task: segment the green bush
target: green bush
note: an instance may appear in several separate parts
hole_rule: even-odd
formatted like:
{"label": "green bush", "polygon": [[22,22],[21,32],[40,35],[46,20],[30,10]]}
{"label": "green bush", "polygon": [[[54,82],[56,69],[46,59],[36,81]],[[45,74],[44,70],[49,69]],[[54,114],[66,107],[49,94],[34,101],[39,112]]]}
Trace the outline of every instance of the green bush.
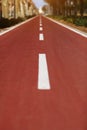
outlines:
{"label": "green bush", "polygon": [[32,14],[34,15],[29,16],[31,15],[27,16],[26,15],[26,19],[28,19],[36,16],[36,14]]}
{"label": "green bush", "polygon": [[4,28],[12,26],[14,26],[14,25],[24,21],[25,20],[35,16],[35,15],[31,16],[27,16],[26,18],[20,18],[20,17],[16,19],[12,18],[14,19],[8,19],[4,18],[0,19],[0,28]]}
{"label": "green bush", "polygon": [[12,26],[21,22],[25,20],[21,18],[14,19],[14,18],[9,20],[9,19],[2,18],[0,21],[0,28],[4,28]]}
{"label": "green bush", "polygon": [[59,20],[62,20],[64,18],[62,17],[64,16],[61,15],[57,16],[58,21]]}
{"label": "green bush", "polygon": [[76,17],[72,17],[74,16],[70,17],[68,15],[68,17],[60,15],[60,16],[51,15],[47,17],[49,17],[57,20],[63,20],[68,22],[71,23],[75,24],[77,26],[83,26],[87,27],[87,16],[83,17],[78,17],[80,16]]}
{"label": "green bush", "polygon": [[87,19],[85,18],[77,18],[72,22],[76,25],[79,26],[83,26],[87,27]]}
{"label": "green bush", "polygon": [[0,21],[0,28],[4,28],[9,26],[9,20],[4,18],[3,17]]}
{"label": "green bush", "polygon": [[67,22],[72,23],[73,23],[73,18],[67,18]]}
{"label": "green bush", "polygon": [[67,19],[67,17],[63,17],[63,20],[66,21]]}
{"label": "green bush", "polygon": [[87,19],[85,19],[84,26],[87,27]]}

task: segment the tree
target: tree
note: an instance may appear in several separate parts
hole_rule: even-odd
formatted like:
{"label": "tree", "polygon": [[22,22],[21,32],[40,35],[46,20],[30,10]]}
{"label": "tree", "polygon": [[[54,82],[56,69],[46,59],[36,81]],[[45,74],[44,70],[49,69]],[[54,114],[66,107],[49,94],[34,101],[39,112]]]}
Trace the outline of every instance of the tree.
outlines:
{"label": "tree", "polygon": [[61,14],[64,16],[72,16],[72,15],[76,17],[77,16],[77,12],[79,11],[82,18],[85,8],[87,8],[87,0],[43,0],[52,6],[53,8],[53,13],[58,15]]}
{"label": "tree", "polygon": [[81,17],[83,17],[84,9],[84,0],[80,0],[80,13]]}

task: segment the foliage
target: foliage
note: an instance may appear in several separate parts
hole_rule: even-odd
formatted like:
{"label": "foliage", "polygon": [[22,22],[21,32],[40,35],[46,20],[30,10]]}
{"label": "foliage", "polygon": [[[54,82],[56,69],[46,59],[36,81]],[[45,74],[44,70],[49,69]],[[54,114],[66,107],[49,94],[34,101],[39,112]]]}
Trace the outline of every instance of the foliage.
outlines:
{"label": "foliage", "polygon": [[73,23],[78,26],[83,26],[87,27],[87,18],[78,18],[74,20]]}
{"label": "foliage", "polygon": [[71,15],[77,16],[77,12],[80,12],[80,16],[82,17],[85,10],[86,8],[87,10],[87,0],[43,0],[46,2],[50,4],[53,8],[53,14],[58,15],[63,14],[61,15],[69,16],[73,16]]}
{"label": "foliage", "polygon": [[52,15],[51,17],[51,15],[47,16],[56,20],[63,20],[67,22],[75,24],[77,26],[82,26],[87,27],[87,17],[86,16],[82,18],[80,17],[74,18],[76,17],[70,17],[56,16]]}
{"label": "foliage", "polygon": [[12,26],[19,23],[23,21],[23,19],[22,18],[14,19],[14,18],[9,20],[9,19],[2,18],[0,21],[0,28],[4,28]]}
{"label": "foliage", "polygon": [[12,26],[21,22],[25,21],[25,20],[35,16],[36,15],[31,15],[33,16],[28,16],[25,18],[20,18],[20,17],[16,19],[14,18],[12,19],[8,19],[4,18],[0,19],[0,28],[4,28]]}
{"label": "foliage", "polygon": [[[52,6],[53,10],[53,14],[54,16],[58,16],[59,17],[55,19],[62,19],[68,22],[73,23],[78,26],[83,26],[87,27],[87,15],[85,18],[83,14],[85,13],[83,12],[87,13],[87,0],[46,0],[44,1],[48,3]],[[80,14],[80,16],[77,15]],[[60,17],[61,16],[63,17]]]}

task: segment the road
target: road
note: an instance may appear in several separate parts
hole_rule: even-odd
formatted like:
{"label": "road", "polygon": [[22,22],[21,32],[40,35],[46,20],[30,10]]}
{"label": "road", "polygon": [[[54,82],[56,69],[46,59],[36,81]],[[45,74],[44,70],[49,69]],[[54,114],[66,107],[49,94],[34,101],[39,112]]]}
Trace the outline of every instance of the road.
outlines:
{"label": "road", "polygon": [[1,36],[0,37],[0,130],[87,130],[87,38],[86,38],[63,27],[42,16],[37,16],[37,17],[7,33]]}

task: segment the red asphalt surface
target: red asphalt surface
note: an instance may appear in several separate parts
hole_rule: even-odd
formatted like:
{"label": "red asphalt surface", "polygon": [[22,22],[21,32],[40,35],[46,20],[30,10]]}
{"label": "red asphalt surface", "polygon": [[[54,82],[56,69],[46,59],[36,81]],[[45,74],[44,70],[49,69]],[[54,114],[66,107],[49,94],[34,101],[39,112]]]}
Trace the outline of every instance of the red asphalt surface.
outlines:
{"label": "red asphalt surface", "polygon": [[[43,31],[44,37],[44,41],[39,41],[39,33],[40,35],[39,27],[40,15],[32,20],[9,32],[1,36],[0,37],[0,130],[87,130],[87,39],[61,26],[56,24],[42,16]],[[38,55],[45,53],[47,57],[47,62],[50,82],[51,86],[51,90],[38,90]]]}

